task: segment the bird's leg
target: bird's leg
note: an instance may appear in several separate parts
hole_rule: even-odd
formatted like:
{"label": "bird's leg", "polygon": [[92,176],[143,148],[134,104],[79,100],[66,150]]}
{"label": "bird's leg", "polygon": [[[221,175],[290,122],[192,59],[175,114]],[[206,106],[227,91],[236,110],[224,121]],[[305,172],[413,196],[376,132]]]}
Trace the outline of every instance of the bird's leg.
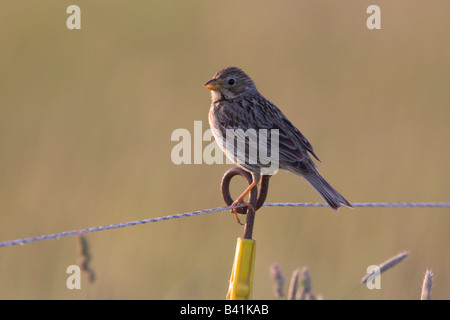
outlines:
{"label": "bird's leg", "polygon": [[239,197],[234,201],[232,205],[235,206],[239,205],[243,203],[244,203],[244,199],[253,188],[258,184],[260,179],[256,180],[258,181],[253,181]]}
{"label": "bird's leg", "polygon": [[[248,203],[244,202],[244,199],[250,192],[259,182],[261,180],[260,176],[257,180],[252,182],[246,189],[232,204],[232,206],[237,206],[241,204],[245,204],[248,207],[252,206]],[[242,224],[238,218],[236,209],[231,209],[231,213],[232,211],[235,215],[236,221],[240,224]]]}

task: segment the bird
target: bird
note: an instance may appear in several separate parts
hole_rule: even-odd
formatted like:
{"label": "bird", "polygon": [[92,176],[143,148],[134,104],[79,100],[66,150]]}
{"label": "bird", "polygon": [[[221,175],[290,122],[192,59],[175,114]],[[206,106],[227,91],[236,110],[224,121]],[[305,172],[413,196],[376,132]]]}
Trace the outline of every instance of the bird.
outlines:
{"label": "bird", "polygon": [[[239,197],[234,201],[233,206],[243,204],[246,196],[259,182],[264,174],[272,175],[277,172],[267,171],[268,163],[257,157],[253,156],[255,151],[255,144],[250,143],[251,138],[261,139],[261,130],[265,129],[268,137],[274,137],[273,132],[278,133],[278,154],[277,168],[291,172],[304,178],[319,194],[333,210],[337,211],[339,207],[345,206],[352,208],[351,204],[319,174],[318,169],[311,156],[320,161],[311,144],[299,130],[293,125],[276,105],[272,103],[259,93],[252,79],[243,71],[236,67],[228,67],[220,70],[208,81],[204,85],[211,93],[211,103],[209,111],[209,124],[215,140],[225,155],[240,167],[251,173],[253,181]],[[235,134],[231,139],[226,139],[230,132]],[[235,211],[236,221],[239,221]],[[252,133],[245,135],[246,131]],[[273,142],[270,146],[276,146]],[[240,143],[241,147],[235,147]]]}

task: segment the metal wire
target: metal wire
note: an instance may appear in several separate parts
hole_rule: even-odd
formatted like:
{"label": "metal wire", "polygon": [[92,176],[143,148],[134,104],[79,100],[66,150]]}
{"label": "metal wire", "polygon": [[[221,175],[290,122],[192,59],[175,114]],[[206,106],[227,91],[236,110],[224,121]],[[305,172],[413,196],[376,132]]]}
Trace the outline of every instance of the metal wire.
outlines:
{"label": "metal wire", "polygon": [[[231,206],[214,208],[197,211],[182,213],[160,217],[140,220],[108,225],[69,231],[26,238],[22,238],[0,242],[0,247],[14,246],[34,242],[51,239],[58,239],[63,237],[94,232],[114,229],[168,220],[195,216],[205,214],[229,210],[235,208],[243,207],[246,205],[241,205],[235,207]],[[450,203],[434,202],[407,202],[385,203],[352,203],[352,207],[391,207],[396,208],[403,207],[422,208],[426,207],[435,208],[450,208]],[[264,203],[263,206],[274,207],[286,207],[290,206],[295,207],[326,207],[329,205],[325,203]]]}
{"label": "metal wire", "polygon": [[[440,202],[403,202],[389,203],[385,202],[381,203],[371,202],[365,203],[351,203],[353,207],[392,207],[396,208],[401,207],[415,207],[422,208],[426,207],[435,208],[441,208],[450,207],[450,203]],[[329,205],[325,203],[264,203],[264,206],[278,207],[279,206],[284,207],[288,206],[299,207],[326,207]]]}

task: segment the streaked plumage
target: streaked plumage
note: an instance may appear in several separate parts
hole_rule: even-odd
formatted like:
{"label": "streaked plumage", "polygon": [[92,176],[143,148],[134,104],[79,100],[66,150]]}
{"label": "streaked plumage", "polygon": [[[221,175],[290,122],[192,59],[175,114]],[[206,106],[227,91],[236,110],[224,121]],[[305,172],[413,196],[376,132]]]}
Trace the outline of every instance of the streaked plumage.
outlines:
{"label": "streaked plumage", "polygon": [[[215,74],[213,78],[204,85],[211,90],[212,102],[209,113],[209,122],[215,139],[227,156],[240,166],[252,173],[254,181],[258,181],[261,175],[261,170],[265,166],[258,160],[254,165],[247,162],[237,163],[238,151],[245,151],[226,147],[226,129],[242,129],[242,131],[265,129],[269,132],[273,129],[278,129],[279,137],[279,168],[287,170],[305,178],[334,210],[342,206],[352,207],[350,203],[337,191],[326,182],[320,175],[315,164],[309,154],[319,160],[312,146],[304,136],[285,116],[278,108],[259,93],[251,78],[237,67],[230,67],[221,70]],[[247,141],[245,153],[249,152],[249,145]],[[245,139],[238,135],[237,139]]]}

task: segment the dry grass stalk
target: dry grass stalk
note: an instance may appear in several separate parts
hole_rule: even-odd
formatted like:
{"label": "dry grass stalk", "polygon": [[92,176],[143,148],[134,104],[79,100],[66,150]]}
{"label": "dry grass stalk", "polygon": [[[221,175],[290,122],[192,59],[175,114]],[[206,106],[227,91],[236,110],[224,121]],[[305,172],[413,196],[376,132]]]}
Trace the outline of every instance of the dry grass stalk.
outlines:
{"label": "dry grass stalk", "polygon": [[298,284],[299,273],[299,269],[296,269],[292,274],[289,288],[288,293],[287,299],[290,300],[295,300]]}
{"label": "dry grass stalk", "polygon": [[[308,267],[306,266],[301,269],[294,270],[292,274],[289,287],[287,296],[287,300],[316,300],[317,298],[312,294],[311,289],[311,278],[309,274]],[[274,262],[270,267],[270,273],[271,277],[274,282],[274,288],[273,286],[274,295],[279,298],[283,297],[283,287],[285,280],[281,273],[280,267]],[[319,298],[321,300],[324,298],[320,295]]]}
{"label": "dry grass stalk", "polygon": [[[405,252],[400,253],[393,257],[387,260],[379,265],[380,270],[380,274],[389,269],[395,266],[409,255],[409,252],[405,251]],[[373,273],[364,276],[361,281],[362,284],[366,283],[368,279]]]}
{"label": "dry grass stalk", "polygon": [[283,289],[285,281],[285,279],[282,274],[281,271],[280,267],[275,263],[273,263],[270,267],[269,269],[271,278],[272,279],[274,283],[273,288],[274,295],[278,298],[284,297],[283,296]]}
{"label": "dry grass stalk", "polygon": [[425,274],[423,282],[421,296],[421,300],[431,300],[431,291],[433,279],[433,274],[431,270],[427,269],[425,272]]}
{"label": "dry grass stalk", "polygon": [[307,266],[304,266],[301,272],[301,283],[302,285],[300,289],[297,293],[297,299],[300,300],[314,300],[316,299],[314,295],[312,294],[311,289],[311,278]]}
{"label": "dry grass stalk", "polygon": [[93,283],[95,280],[95,274],[93,270],[90,266],[89,264],[92,258],[91,255],[89,248],[89,243],[85,235],[79,233],[78,238],[77,245],[77,249],[79,256],[79,258],[78,263],[82,270],[87,274],[89,283]]}

